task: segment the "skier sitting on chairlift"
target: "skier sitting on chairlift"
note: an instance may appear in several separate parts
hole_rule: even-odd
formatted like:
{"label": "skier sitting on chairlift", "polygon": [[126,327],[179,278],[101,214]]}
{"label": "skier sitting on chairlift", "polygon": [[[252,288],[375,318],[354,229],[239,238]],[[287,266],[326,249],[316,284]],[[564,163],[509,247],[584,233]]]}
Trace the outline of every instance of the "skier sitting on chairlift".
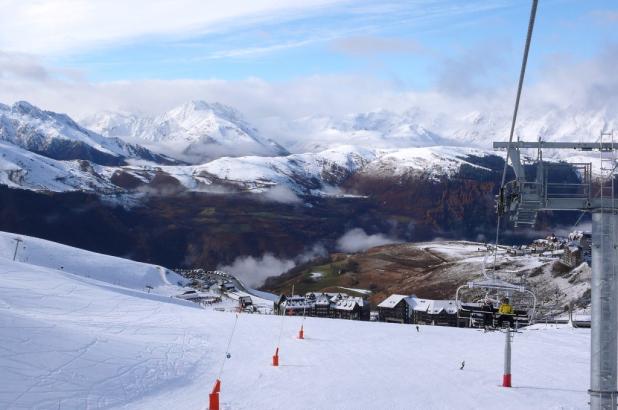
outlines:
{"label": "skier sitting on chairlift", "polygon": [[512,306],[509,302],[509,298],[504,298],[502,303],[499,308],[498,312],[499,316],[498,317],[498,326],[502,328],[504,321],[508,321],[510,327],[513,327],[514,321],[514,310]]}
{"label": "skier sitting on chairlift", "polygon": [[483,324],[486,329],[493,326],[493,315],[494,311],[493,306],[490,300],[486,298],[482,307],[483,315]]}

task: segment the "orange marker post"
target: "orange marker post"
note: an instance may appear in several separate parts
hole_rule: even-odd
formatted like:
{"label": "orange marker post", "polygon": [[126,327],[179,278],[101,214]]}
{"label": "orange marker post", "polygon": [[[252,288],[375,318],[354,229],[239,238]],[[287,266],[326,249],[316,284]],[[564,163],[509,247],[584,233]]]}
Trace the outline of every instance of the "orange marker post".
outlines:
{"label": "orange marker post", "polygon": [[279,366],[279,349],[277,346],[275,354],[272,358],[272,365],[276,367]]}
{"label": "orange marker post", "polygon": [[209,410],[219,410],[219,399],[220,387],[221,383],[219,379],[217,379],[212,391],[209,396]]}
{"label": "orange marker post", "polygon": [[298,339],[304,339],[304,329],[302,324],[301,327],[301,328],[299,332]]}

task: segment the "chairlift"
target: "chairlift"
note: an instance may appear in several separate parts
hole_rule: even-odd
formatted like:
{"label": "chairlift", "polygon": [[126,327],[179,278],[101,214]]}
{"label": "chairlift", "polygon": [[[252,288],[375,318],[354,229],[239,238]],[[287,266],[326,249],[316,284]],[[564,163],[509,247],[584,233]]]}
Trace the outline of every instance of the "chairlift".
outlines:
{"label": "chairlift", "polygon": [[[487,327],[487,319],[490,314],[492,328],[497,313],[496,304],[501,302],[505,298],[509,299],[514,310],[514,319],[516,323],[526,325],[533,322],[536,312],[536,294],[522,285],[517,285],[495,277],[495,275],[489,276],[487,272],[486,259],[494,253],[489,253],[484,257],[482,272],[483,278],[459,286],[456,291],[455,299],[458,306],[458,323],[472,327]],[[493,308],[490,313],[484,306],[485,301],[491,302]]]}

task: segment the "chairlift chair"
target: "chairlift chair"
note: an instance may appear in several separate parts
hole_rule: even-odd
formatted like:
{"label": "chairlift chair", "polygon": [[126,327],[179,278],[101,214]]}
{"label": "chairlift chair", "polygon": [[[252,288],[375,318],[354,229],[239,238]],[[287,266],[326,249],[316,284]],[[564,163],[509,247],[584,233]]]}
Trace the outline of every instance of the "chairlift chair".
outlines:
{"label": "chairlift chair", "polygon": [[[478,280],[468,282],[462,285],[457,288],[455,297],[458,308],[458,323],[464,323],[467,319],[469,327],[482,327],[478,325],[484,322],[485,316],[488,312],[483,310],[481,305],[484,301],[489,300],[493,303],[500,302],[504,297],[509,298],[514,308],[516,321],[530,324],[534,320],[536,311],[536,297],[534,293],[522,285],[516,285],[506,281],[487,274],[486,260],[489,255],[483,260],[483,278]],[[496,312],[492,311],[492,322],[496,315]],[[525,319],[520,317],[525,315]]]}

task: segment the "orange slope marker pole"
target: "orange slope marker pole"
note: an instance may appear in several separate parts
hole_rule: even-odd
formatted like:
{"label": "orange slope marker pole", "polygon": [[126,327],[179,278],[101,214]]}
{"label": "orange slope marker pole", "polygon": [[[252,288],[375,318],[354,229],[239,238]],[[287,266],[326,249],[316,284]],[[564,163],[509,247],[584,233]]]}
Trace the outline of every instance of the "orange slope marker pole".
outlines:
{"label": "orange slope marker pole", "polygon": [[304,329],[302,323],[301,326],[298,336],[298,339],[304,339]]}
{"label": "orange slope marker pole", "polygon": [[219,379],[217,379],[214,386],[212,391],[209,395],[209,410],[219,410],[219,399],[220,387],[221,383]]}

